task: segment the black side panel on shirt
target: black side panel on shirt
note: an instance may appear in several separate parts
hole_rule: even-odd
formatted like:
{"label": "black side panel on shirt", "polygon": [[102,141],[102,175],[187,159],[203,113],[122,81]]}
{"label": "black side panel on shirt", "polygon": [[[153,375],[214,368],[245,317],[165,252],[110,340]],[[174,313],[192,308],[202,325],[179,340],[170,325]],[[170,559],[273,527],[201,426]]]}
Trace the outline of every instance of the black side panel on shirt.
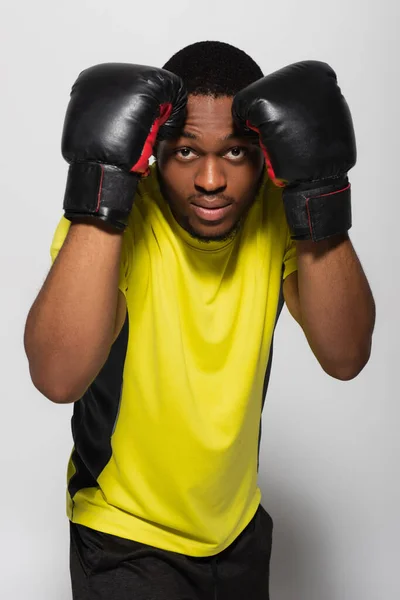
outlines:
{"label": "black side panel on shirt", "polygon": [[[270,352],[267,365],[264,379],[263,392],[261,412],[262,413],[264,406],[267,391],[270,378],[271,369],[272,365],[273,353],[273,347],[274,335],[272,336]],[[274,330],[275,331],[276,326],[284,304],[283,285],[281,285],[280,296],[279,298],[277,312],[275,321]],[[257,472],[259,469],[259,457],[261,441],[262,429],[262,418],[260,418],[259,437],[258,444]]]}
{"label": "black side panel on shirt", "polygon": [[74,404],[74,410],[71,422],[74,447],[72,458],[76,471],[69,481],[68,488],[71,498],[82,488],[97,486],[97,478],[112,456],[111,438],[118,416],[121,396],[123,377],[123,372],[127,349],[129,329],[128,313],[122,330],[112,346],[108,357],[100,372],[81,399]]}

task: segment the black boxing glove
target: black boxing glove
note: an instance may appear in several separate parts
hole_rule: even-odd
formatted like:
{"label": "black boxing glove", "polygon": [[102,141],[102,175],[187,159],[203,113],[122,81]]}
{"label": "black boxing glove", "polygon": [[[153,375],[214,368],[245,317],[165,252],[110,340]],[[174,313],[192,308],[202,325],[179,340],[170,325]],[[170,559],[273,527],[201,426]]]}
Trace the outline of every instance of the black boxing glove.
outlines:
{"label": "black boxing glove", "polygon": [[168,71],[152,67],[129,64],[107,63],[94,66],[82,72],[73,86],[66,114],[62,138],[62,155],[70,164],[63,206],[66,218],[72,221],[90,218],[107,222],[118,230],[124,230],[131,210],[136,189],[140,177],[147,174],[149,160],[160,126],[163,138],[177,135],[184,122],[187,96],[181,79]]}
{"label": "black boxing glove", "polygon": [[350,111],[338,85],[335,72],[327,64],[316,61],[302,61],[288,66],[251,84],[235,96],[232,109],[235,122],[245,131],[253,130],[257,132],[265,156],[268,173],[276,185],[283,187],[283,198],[287,220],[293,239],[318,241],[336,234],[346,233],[352,226],[350,186],[346,173],[356,164],[356,143]]}

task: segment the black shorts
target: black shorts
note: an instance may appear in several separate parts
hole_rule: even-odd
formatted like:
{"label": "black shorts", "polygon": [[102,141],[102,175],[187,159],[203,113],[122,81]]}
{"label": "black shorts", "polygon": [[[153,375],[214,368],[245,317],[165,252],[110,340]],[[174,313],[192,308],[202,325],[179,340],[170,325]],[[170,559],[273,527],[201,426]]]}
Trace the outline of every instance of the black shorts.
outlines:
{"label": "black shorts", "polygon": [[269,567],[271,551],[273,522],[264,508],[260,505],[253,519],[231,545],[215,556],[198,558],[159,549],[152,546],[99,532],[77,524],[70,523],[70,566],[73,600],[269,600]]}

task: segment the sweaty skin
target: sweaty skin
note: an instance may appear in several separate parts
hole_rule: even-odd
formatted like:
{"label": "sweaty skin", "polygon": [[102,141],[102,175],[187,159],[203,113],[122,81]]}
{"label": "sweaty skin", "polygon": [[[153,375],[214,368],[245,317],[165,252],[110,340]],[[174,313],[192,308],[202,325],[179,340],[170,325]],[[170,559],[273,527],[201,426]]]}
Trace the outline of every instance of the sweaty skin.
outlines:
{"label": "sweaty skin", "polygon": [[160,142],[157,151],[157,162],[161,188],[178,223],[193,236],[206,241],[226,238],[233,233],[255,199],[264,166],[264,159],[256,139],[244,137],[235,130],[231,112],[232,97],[201,96],[189,96],[187,108],[187,119],[181,136],[178,140]]}

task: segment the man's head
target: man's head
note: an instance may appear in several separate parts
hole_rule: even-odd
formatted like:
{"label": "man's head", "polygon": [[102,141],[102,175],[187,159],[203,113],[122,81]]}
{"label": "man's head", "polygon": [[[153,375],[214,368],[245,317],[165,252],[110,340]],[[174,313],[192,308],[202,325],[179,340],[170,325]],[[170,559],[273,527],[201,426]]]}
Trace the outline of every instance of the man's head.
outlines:
{"label": "man's head", "polygon": [[162,67],[182,77],[188,93],[187,118],[179,139],[163,141],[158,144],[156,155],[161,188],[178,223],[194,237],[205,240],[225,239],[234,232],[254,200],[258,188],[264,165],[263,155],[254,137],[245,136],[236,130],[233,123],[231,110],[234,94],[264,76],[259,67],[247,54],[231,45],[219,42],[200,42],[181,49]]}

